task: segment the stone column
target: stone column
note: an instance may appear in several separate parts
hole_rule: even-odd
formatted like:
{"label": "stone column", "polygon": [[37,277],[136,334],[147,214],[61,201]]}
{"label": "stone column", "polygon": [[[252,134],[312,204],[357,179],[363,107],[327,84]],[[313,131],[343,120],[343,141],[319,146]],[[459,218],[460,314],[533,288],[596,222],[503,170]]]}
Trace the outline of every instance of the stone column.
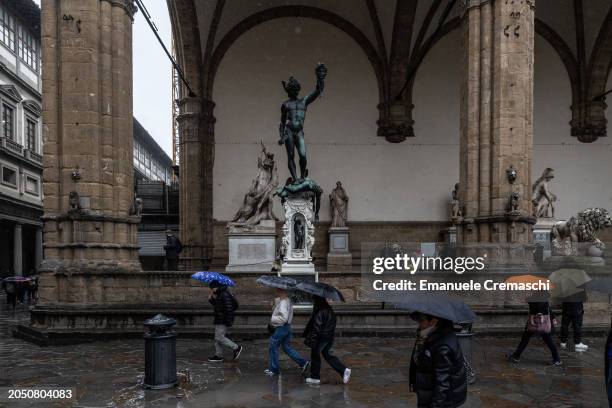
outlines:
{"label": "stone column", "polygon": [[[534,0],[513,1],[497,0],[463,0],[462,21],[464,56],[461,89],[460,193],[460,200],[464,205],[464,219],[459,232],[459,239],[463,242],[496,242],[529,243],[532,238],[532,226],[536,221],[531,215],[531,162],[533,147],[533,96]],[[519,193],[518,209],[511,208],[510,201],[512,193]],[[509,178],[506,171],[512,167],[518,173],[515,181]]]}
{"label": "stone column", "polygon": [[22,228],[22,224],[14,224],[14,235],[13,242],[14,240],[13,251],[13,271],[15,276],[23,276],[22,263],[23,251]]}
{"label": "stone column", "polygon": [[214,125],[215,119],[213,115],[214,102],[195,97],[186,97],[179,101],[180,115],[176,118],[179,126],[180,146],[180,232],[183,249],[181,255],[182,267],[186,270],[196,270],[208,268],[212,260],[213,250],[212,185],[214,154]]}
{"label": "stone column", "polygon": [[105,269],[129,271],[139,271],[137,236],[138,217],[128,215],[133,200],[132,69],[132,30],[133,16],[136,10],[132,0],[57,0],[42,2],[42,42],[44,173],[44,228],[45,256],[41,267],[41,271],[99,271]]}
{"label": "stone column", "polygon": [[37,272],[40,268],[41,263],[43,258],[43,237],[42,228],[40,227],[36,227],[35,238],[35,269]]}

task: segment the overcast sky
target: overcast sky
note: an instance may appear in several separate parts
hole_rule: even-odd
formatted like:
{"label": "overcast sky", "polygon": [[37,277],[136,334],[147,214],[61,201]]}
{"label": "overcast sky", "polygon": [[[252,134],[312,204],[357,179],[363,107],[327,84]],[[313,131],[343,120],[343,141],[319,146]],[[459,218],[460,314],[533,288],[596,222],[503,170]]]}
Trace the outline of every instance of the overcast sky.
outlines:
{"label": "overcast sky", "polygon": [[[133,59],[134,89],[134,115],[154,138],[170,157],[172,153],[171,98],[171,64],[165,54],[143,16],[142,12],[138,11],[135,16],[133,31]],[[171,30],[166,1],[160,0],[147,0],[143,1],[159,31],[160,36],[170,51],[171,49]],[[41,0],[34,0],[39,6]]]}

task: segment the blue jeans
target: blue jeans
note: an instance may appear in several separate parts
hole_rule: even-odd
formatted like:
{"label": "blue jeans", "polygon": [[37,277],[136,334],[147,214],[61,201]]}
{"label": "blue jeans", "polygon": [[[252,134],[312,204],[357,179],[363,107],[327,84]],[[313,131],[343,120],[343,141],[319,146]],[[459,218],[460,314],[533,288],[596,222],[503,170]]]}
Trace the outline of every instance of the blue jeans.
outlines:
{"label": "blue jeans", "polygon": [[292,338],[291,327],[289,323],[276,328],[269,341],[269,370],[275,373],[279,373],[279,347],[282,346],[283,351],[295,362],[301,367],[302,367],[308,362],[300,356],[298,352],[291,347],[290,344]]}

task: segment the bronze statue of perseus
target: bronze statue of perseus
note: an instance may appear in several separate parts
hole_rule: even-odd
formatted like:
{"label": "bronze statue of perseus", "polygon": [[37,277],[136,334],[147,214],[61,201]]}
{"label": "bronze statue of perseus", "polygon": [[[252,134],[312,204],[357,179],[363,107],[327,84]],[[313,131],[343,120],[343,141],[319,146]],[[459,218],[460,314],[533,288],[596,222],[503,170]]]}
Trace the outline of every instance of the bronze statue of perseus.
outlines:
{"label": "bronze statue of perseus", "polygon": [[[315,100],[323,92],[324,86],[324,81],[327,74],[327,68],[320,62],[315,70],[317,81],[315,90],[303,98],[299,98],[299,94],[301,87],[300,83],[293,77],[289,78],[288,82],[282,81],[282,84],[289,98],[281,105],[281,117],[279,129],[280,136],[279,145],[285,144],[288,157],[288,166],[293,182],[298,182],[308,177],[306,147],[303,130],[307,106]],[[297,177],[296,168],[294,160],[294,150],[297,150],[299,158],[300,174],[299,180]]]}

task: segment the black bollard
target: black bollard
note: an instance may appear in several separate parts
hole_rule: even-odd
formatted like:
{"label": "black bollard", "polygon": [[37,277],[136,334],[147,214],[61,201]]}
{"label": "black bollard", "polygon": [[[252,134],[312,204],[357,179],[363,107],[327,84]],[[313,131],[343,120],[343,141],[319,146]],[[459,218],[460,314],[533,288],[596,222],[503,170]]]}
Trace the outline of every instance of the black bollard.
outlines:
{"label": "black bollard", "polygon": [[144,334],[145,344],[145,371],[144,386],[148,389],[164,389],[176,386],[177,382],[176,357],[176,333],[172,329],[177,320],[158,314],[152,318],[143,322],[148,331]]}

